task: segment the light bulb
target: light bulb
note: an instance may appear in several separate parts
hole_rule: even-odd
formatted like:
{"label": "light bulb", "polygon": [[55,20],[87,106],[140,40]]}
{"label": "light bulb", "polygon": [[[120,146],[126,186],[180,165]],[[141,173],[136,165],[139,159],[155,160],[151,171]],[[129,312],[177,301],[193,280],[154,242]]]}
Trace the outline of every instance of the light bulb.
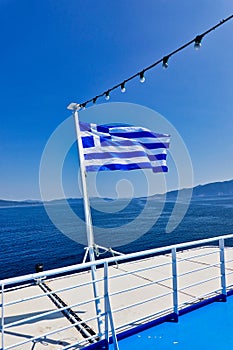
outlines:
{"label": "light bulb", "polygon": [[197,37],[196,35],[194,46],[195,49],[198,50],[201,48],[201,43],[202,37],[203,36],[199,35]]}
{"label": "light bulb", "polygon": [[163,59],[163,65],[162,63],[163,67],[164,68],[166,68],[164,69],[168,68],[168,61],[169,57],[167,56],[166,55]]}
{"label": "light bulb", "polygon": [[105,94],[105,99],[108,101],[110,98],[109,92],[108,90]]}
{"label": "light bulb", "polygon": [[140,72],[140,82],[143,83],[145,82],[144,72]]}
{"label": "light bulb", "polygon": [[122,93],[126,92],[125,83],[122,83],[121,86],[121,91]]}
{"label": "light bulb", "polygon": [[197,43],[195,42],[194,46],[195,50],[199,50],[201,47],[201,43]]}
{"label": "light bulb", "polygon": [[80,109],[81,107],[84,111],[85,110],[86,104],[87,103],[82,103],[84,104],[80,104]]}

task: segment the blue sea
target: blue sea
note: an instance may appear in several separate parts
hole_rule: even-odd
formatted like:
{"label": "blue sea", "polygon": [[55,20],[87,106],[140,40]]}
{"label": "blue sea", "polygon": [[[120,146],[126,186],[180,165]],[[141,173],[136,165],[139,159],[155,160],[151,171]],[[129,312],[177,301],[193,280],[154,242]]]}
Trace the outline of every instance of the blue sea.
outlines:
{"label": "blue sea", "polygon": [[[43,263],[46,270],[79,263],[83,260],[84,252],[84,245],[63,234],[50,220],[43,205],[32,205],[5,207],[0,208],[0,219],[1,223],[0,230],[0,279],[22,275],[35,272],[35,264]],[[122,239],[120,246],[113,248],[121,252],[127,253],[189,241],[233,233],[233,196],[212,196],[193,199],[183,220],[173,232],[166,233],[166,226],[174,206],[175,200],[170,200],[166,202],[156,223],[145,233],[132,242],[127,238],[135,236],[135,232],[143,232],[145,223],[150,219],[146,215],[154,215],[152,210],[144,215],[136,225],[125,231],[126,244],[122,246]],[[94,225],[104,229],[114,227],[117,233],[117,227],[123,227],[127,223],[134,222],[135,218],[139,216],[145,205],[145,201],[141,199],[134,199],[125,205],[123,199],[121,209],[112,213],[107,213],[93,208],[92,212]],[[73,200],[71,205],[73,212],[83,219],[83,204],[81,200]],[[60,218],[61,221],[65,210],[62,203],[55,203],[50,205]],[[229,240],[226,244],[233,245]],[[65,225],[72,226],[72,222]],[[111,202],[106,204],[110,206]]]}

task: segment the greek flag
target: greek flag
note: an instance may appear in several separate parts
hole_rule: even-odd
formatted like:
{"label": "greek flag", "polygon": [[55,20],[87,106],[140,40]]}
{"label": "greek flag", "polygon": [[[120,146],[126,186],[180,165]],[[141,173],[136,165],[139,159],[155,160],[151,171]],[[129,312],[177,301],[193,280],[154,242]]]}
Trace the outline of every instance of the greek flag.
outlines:
{"label": "greek flag", "polygon": [[80,122],[80,127],[85,163],[86,172],[118,170],[151,169],[155,172],[167,172],[168,168],[166,163],[167,153],[167,149],[169,148],[170,136],[165,134],[157,134],[143,127],[120,125],[98,125],[90,123],[86,123]]}

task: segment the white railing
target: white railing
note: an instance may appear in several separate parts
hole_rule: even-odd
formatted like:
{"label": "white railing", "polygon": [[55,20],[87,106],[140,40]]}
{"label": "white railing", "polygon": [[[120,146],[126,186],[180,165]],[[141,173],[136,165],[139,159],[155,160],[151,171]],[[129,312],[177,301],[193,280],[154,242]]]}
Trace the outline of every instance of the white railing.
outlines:
{"label": "white railing", "polygon": [[[132,328],[168,314],[172,320],[177,321],[181,310],[202,300],[212,297],[218,297],[226,301],[227,292],[233,288],[232,268],[226,268],[233,260],[233,250],[227,261],[225,255],[227,249],[224,244],[225,239],[233,239],[233,234],[213,238],[173,245],[105,259],[8,279],[0,280],[1,292],[1,349],[33,349],[37,342],[52,342],[57,345],[56,349],[71,349],[83,347],[100,342],[113,343],[114,349],[118,349],[117,335]],[[94,265],[97,269],[95,284],[98,288],[98,299],[102,308],[98,315],[95,312],[95,303],[97,298],[90,297],[90,291],[93,287],[93,281],[88,272]],[[48,321],[50,326],[48,331],[36,333],[35,324]],[[62,332],[71,334],[68,342],[61,342],[60,336]],[[41,311],[41,306],[45,301],[53,306],[52,310]],[[33,314],[25,315],[28,303],[36,308]],[[66,276],[74,277],[74,282],[68,285],[63,285]],[[85,309],[86,316],[81,318],[76,310]],[[75,301],[70,297],[64,301],[62,295],[75,295]],[[28,332],[32,326],[32,333],[26,336],[24,332],[25,326]],[[66,320],[57,327],[57,320]],[[58,287],[49,287],[53,283],[62,285]],[[137,311],[145,308],[145,312]],[[99,323],[103,331],[99,331]],[[194,292],[198,286],[198,293]]]}

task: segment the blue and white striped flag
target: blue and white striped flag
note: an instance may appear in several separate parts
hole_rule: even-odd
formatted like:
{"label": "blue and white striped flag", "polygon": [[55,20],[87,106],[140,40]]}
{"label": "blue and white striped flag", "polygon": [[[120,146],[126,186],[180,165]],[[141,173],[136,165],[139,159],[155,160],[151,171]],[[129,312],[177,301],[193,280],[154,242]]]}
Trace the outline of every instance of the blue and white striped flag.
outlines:
{"label": "blue and white striped flag", "polygon": [[110,125],[99,125],[80,122],[80,127],[85,163],[86,172],[95,171],[120,170],[151,169],[155,172],[167,172],[168,168],[166,163],[167,153],[167,149],[169,148],[170,136],[165,134],[158,134],[142,127],[119,125],[114,126]]}

